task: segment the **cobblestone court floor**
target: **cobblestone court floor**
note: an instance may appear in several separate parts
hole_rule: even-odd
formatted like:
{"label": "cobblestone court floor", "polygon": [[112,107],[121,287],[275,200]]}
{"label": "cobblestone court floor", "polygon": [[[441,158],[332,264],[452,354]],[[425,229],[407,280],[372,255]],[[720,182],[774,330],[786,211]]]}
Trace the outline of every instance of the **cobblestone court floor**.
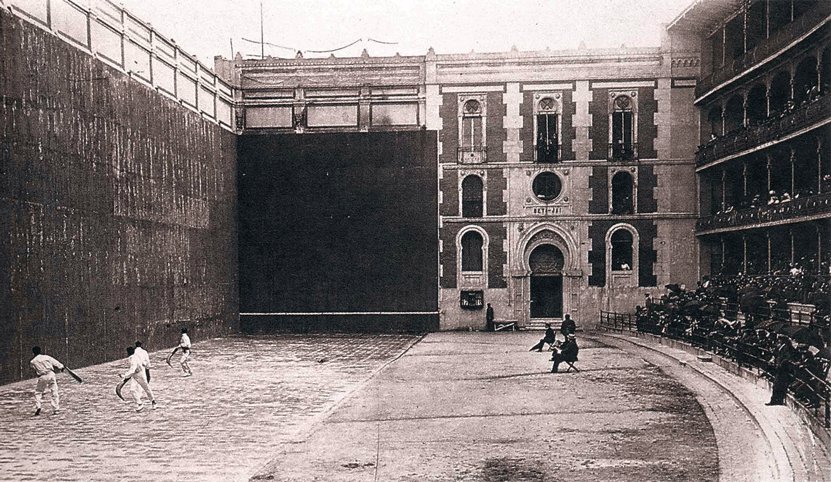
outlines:
{"label": "cobblestone court floor", "polygon": [[44,415],[33,417],[33,379],[0,387],[0,480],[245,480],[273,457],[279,446],[304,435],[348,394],[419,338],[406,335],[284,335],[268,337],[236,337],[195,343],[191,365],[195,376],[183,379],[181,370],[168,368],[164,360],[168,352],[152,352],[152,387],[161,408],[135,413],[133,404],[120,401],[113,391],[127,365],[125,360],[75,370],[86,382],[79,385],[66,374],[58,374],[62,413],[53,416],[48,402],[44,402]]}

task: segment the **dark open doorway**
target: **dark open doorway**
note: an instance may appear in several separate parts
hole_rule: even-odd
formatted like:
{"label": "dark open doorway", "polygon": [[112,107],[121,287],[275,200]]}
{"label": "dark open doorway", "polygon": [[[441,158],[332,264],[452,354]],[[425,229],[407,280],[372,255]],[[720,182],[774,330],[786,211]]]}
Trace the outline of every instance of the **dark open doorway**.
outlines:
{"label": "dark open doorway", "polygon": [[530,314],[531,318],[561,318],[563,313],[563,280],[562,276],[531,276],[531,301]]}

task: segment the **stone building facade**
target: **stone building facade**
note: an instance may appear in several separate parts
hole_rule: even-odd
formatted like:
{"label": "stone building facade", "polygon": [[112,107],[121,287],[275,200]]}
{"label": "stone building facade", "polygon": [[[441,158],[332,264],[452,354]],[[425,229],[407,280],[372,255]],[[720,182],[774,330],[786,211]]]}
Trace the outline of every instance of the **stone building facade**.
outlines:
{"label": "stone building facade", "polygon": [[619,49],[452,54],[436,54],[431,50],[424,56],[309,59],[216,59],[216,72],[238,88],[236,122],[241,133],[274,134],[328,132],[363,132],[424,129],[437,132],[438,194],[438,300],[440,329],[481,328],[484,324],[484,307],[490,302],[498,320],[513,321],[525,327],[559,322],[566,313],[588,326],[598,318],[599,309],[630,311],[649,293],[657,293],[669,282],[694,283],[698,275],[694,230],[698,212],[694,156],[699,130],[693,99],[699,64],[698,45],[681,33],[675,39],[666,34],[660,47]]}

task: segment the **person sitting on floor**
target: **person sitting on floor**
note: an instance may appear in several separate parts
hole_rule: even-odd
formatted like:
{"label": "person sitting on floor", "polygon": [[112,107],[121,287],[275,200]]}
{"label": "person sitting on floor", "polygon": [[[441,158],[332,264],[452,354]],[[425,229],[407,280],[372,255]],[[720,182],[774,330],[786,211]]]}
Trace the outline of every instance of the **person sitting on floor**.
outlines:
{"label": "person sitting on floor", "polygon": [[554,331],[551,327],[551,323],[545,323],[546,331],[544,336],[538,343],[531,347],[529,351],[535,351],[541,352],[543,347],[544,347],[545,343],[553,344],[556,340],[556,335]]}
{"label": "person sitting on floor", "polygon": [[576,336],[573,334],[569,334],[565,342],[562,346],[556,349],[550,361],[554,361],[551,371],[553,373],[557,373],[559,368],[560,363],[564,362],[572,363],[578,360],[577,356],[579,351],[579,348],[576,341]]}

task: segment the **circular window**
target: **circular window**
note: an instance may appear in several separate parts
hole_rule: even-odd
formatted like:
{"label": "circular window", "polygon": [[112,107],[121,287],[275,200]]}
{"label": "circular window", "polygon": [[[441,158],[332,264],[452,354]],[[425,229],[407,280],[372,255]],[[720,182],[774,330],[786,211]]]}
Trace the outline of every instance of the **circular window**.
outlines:
{"label": "circular window", "polygon": [[481,112],[481,105],[477,100],[471,99],[464,103],[464,115],[479,115]]}
{"label": "circular window", "polygon": [[559,177],[554,172],[543,172],[536,176],[533,181],[532,188],[534,193],[538,199],[548,201],[555,199],[560,193],[562,189],[562,184]]}
{"label": "circular window", "polygon": [[618,110],[631,110],[631,100],[628,96],[620,95],[615,100],[615,104]]}

